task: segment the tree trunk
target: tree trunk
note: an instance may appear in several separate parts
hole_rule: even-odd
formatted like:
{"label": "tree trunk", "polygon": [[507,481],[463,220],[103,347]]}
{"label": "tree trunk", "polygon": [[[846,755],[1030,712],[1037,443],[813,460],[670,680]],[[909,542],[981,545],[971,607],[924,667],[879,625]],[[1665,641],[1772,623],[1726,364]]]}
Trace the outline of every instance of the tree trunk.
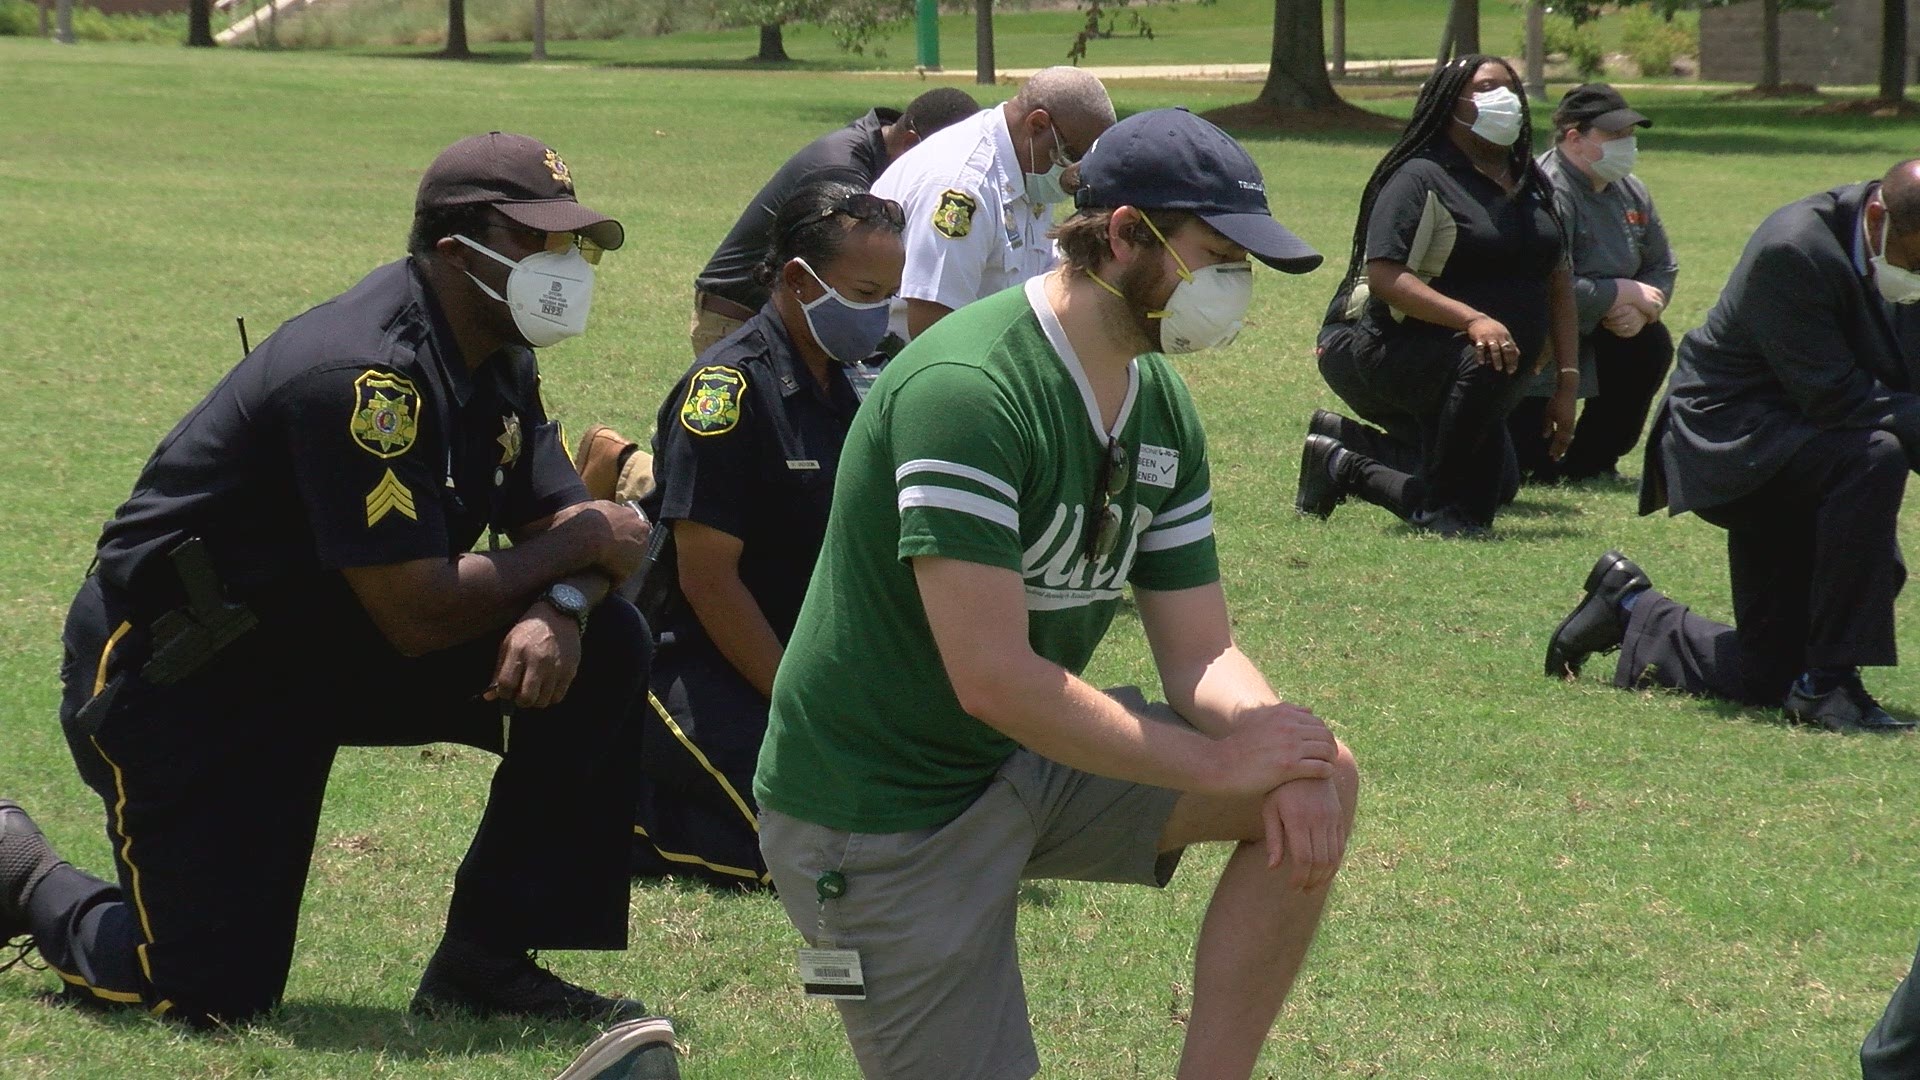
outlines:
{"label": "tree trunk", "polygon": [[770,23],[759,26],[759,51],[755,59],[760,62],[773,63],[782,63],[789,62],[790,58],[784,48],[783,26],[779,23]]}
{"label": "tree trunk", "polygon": [[530,60],[541,63],[547,59],[546,48],[546,0],[534,0],[532,28],[532,48]]}
{"label": "tree trunk", "polygon": [[1480,21],[1480,0],[1453,0],[1454,22],[1454,55],[1477,53],[1481,51]]}
{"label": "tree trunk", "polygon": [[1436,68],[1443,66],[1454,56],[1456,36],[1456,21],[1454,13],[1453,4],[1450,3],[1448,11],[1443,27],[1443,32],[1439,47],[1436,54]]}
{"label": "tree trunk", "polygon": [[39,30],[39,36],[46,39],[51,33],[49,10],[49,0],[38,0]]}
{"label": "tree trunk", "polygon": [[189,24],[186,45],[190,47],[214,47],[215,43],[211,31],[211,0],[191,0],[189,11]]}
{"label": "tree trunk", "polygon": [[72,27],[72,12],[73,0],[57,0],[56,15],[56,38],[60,43],[71,44],[75,43]]}
{"label": "tree trunk", "polygon": [[1332,65],[1332,73],[1335,78],[1344,78],[1346,73],[1346,25],[1347,19],[1346,0],[1333,0],[1333,25],[1331,29],[1333,50]]}
{"label": "tree trunk", "polygon": [[1257,100],[1271,106],[1293,109],[1323,108],[1342,104],[1327,75],[1323,37],[1322,0],[1275,0],[1273,39],[1268,76]]}
{"label": "tree trunk", "polygon": [[445,46],[442,55],[451,58],[469,58],[471,54],[468,43],[465,16],[465,0],[448,0],[448,27]]}
{"label": "tree trunk", "polygon": [[995,56],[992,17],[993,0],[976,0],[976,83],[982,85],[992,85],[996,80],[997,69]]}
{"label": "tree trunk", "polygon": [[1544,101],[1546,94],[1544,71],[1545,61],[1544,30],[1544,0],[1528,0],[1525,21],[1525,80],[1527,93],[1534,101]]}
{"label": "tree trunk", "polygon": [[1883,0],[1883,28],[1880,73],[1880,100],[1897,103],[1904,100],[1906,85],[1906,60],[1908,33],[1906,0]]}
{"label": "tree trunk", "polygon": [[1780,37],[1779,19],[1780,13],[1780,0],[1761,0],[1762,30],[1761,76],[1759,86],[1761,90],[1777,91],[1781,86]]}

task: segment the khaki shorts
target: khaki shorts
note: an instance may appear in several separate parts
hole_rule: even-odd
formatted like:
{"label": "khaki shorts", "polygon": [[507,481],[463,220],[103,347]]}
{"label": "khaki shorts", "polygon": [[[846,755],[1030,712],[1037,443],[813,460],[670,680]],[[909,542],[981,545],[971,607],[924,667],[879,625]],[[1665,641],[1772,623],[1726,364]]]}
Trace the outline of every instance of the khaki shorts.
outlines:
{"label": "khaki shorts", "polygon": [[744,324],[744,320],[731,317],[707,310],[700,302],[700,293],[696,293],[689,330],[690,341],[696,360],[711,347]]}
{"label": "khaki shorts", "polygon": [[[772,810],[761,810],[760,846],[789,917],[811,946],[859,950],[868,997],[837,1003],[856,1058],[867,1080],[1025,1080],[1039,1071],[1015,947],[1018,883],[1025,878],[1166,885],[1182,854],[1155,850],[1180,793],[1083,773],[1021,749],[1005,762],[986,791],[958,817],[943,826],[895,834],[851,833],[805,822]],[[845,876],[845,895],[822,903],[815,881],[831,869]]]}

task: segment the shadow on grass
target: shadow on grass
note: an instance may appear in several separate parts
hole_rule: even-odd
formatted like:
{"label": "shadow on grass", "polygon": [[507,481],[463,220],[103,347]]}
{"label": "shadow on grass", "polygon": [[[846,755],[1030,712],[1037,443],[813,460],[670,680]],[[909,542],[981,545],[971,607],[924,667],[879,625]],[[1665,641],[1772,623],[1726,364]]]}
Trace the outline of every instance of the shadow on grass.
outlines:
{"label": "shadow on grass", "polygon": [[557,1060],[565,1060],[597,1036],[602,1028],[582,1021],[532,1022],[520,1017],[489,1020],[466,1018],[429,1018],[410,1015],[403,1007],[383,1007],[356,1002],[321,999],[289,1002],[255,1026],[285,1039],[301,1050],[331,1052],[374,1052],[397,1058],[440,1058],[522,1053],[532,1048],[551,1052]]}

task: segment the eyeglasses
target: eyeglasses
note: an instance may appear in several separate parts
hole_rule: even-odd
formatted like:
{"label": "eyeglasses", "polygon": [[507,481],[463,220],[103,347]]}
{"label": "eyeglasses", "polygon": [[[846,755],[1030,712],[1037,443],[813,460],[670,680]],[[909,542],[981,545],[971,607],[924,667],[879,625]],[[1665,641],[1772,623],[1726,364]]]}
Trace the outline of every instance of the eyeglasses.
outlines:
{"label": "eyeglasses", "polygon": [[787,238],[791,237],[803,228],[839,215],[861,222],[883,221],[896,231],[904,229],[905,221],[904,210],[898,202],[865,192],[856,192],[845,197],[831,205],[803,217],[788,229]]}
{"label": "eyeglasses", "polygon": [[488,226],[503,230],[541,237],[541,249],[548,253],[563,254],[570,248],[577,249],[585,261],[591,265],[599,265],[604,249],[581,234],[570,232],[550,232],[498,221],[488,221]]}
{"label": "eyeglasses", "polygon": [[[1110,437],[1097,483],[1093,506],[1089,510],[1085,555],[1090,562],[1101,562],[1111,555],[1119,540],[1123,524],[1121,510],[1113,501],[1126,490],[1131,452],[1115,437]],[[1098,517],[1097,526],[1092,522]]]}

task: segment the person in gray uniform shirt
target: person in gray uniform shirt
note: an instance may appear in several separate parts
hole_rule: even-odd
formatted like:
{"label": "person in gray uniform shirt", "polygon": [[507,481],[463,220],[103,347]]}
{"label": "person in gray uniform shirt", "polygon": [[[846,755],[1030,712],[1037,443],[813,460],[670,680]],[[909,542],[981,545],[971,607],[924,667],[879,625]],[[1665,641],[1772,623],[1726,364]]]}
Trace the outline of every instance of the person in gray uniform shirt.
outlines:
{"label": "person in gray uniform shirt", "polygon": [[1543,431],[1547,402],[1556,387],[1554,371],[1538,375],[1526,398],[1509,416],[1509,427],[1522,470],[1536,483],[1618,477],[1617,463],[1638,441],[1652,403],[1672,364],[1675,343],[1660,316],[1670,303],[1678,269],[1663,225],[1645,185],[1632,174],[1637,156],[1637,131],[1652,121],[1630,107],[1617,90],[1602,82],[1569,89],[1553,114],[1557,144],[1536,161],[1552,184],[1555,207],[1567,231],[1580,338],[1581,395],[1586,402],[1565,455],[1555,463]]}

